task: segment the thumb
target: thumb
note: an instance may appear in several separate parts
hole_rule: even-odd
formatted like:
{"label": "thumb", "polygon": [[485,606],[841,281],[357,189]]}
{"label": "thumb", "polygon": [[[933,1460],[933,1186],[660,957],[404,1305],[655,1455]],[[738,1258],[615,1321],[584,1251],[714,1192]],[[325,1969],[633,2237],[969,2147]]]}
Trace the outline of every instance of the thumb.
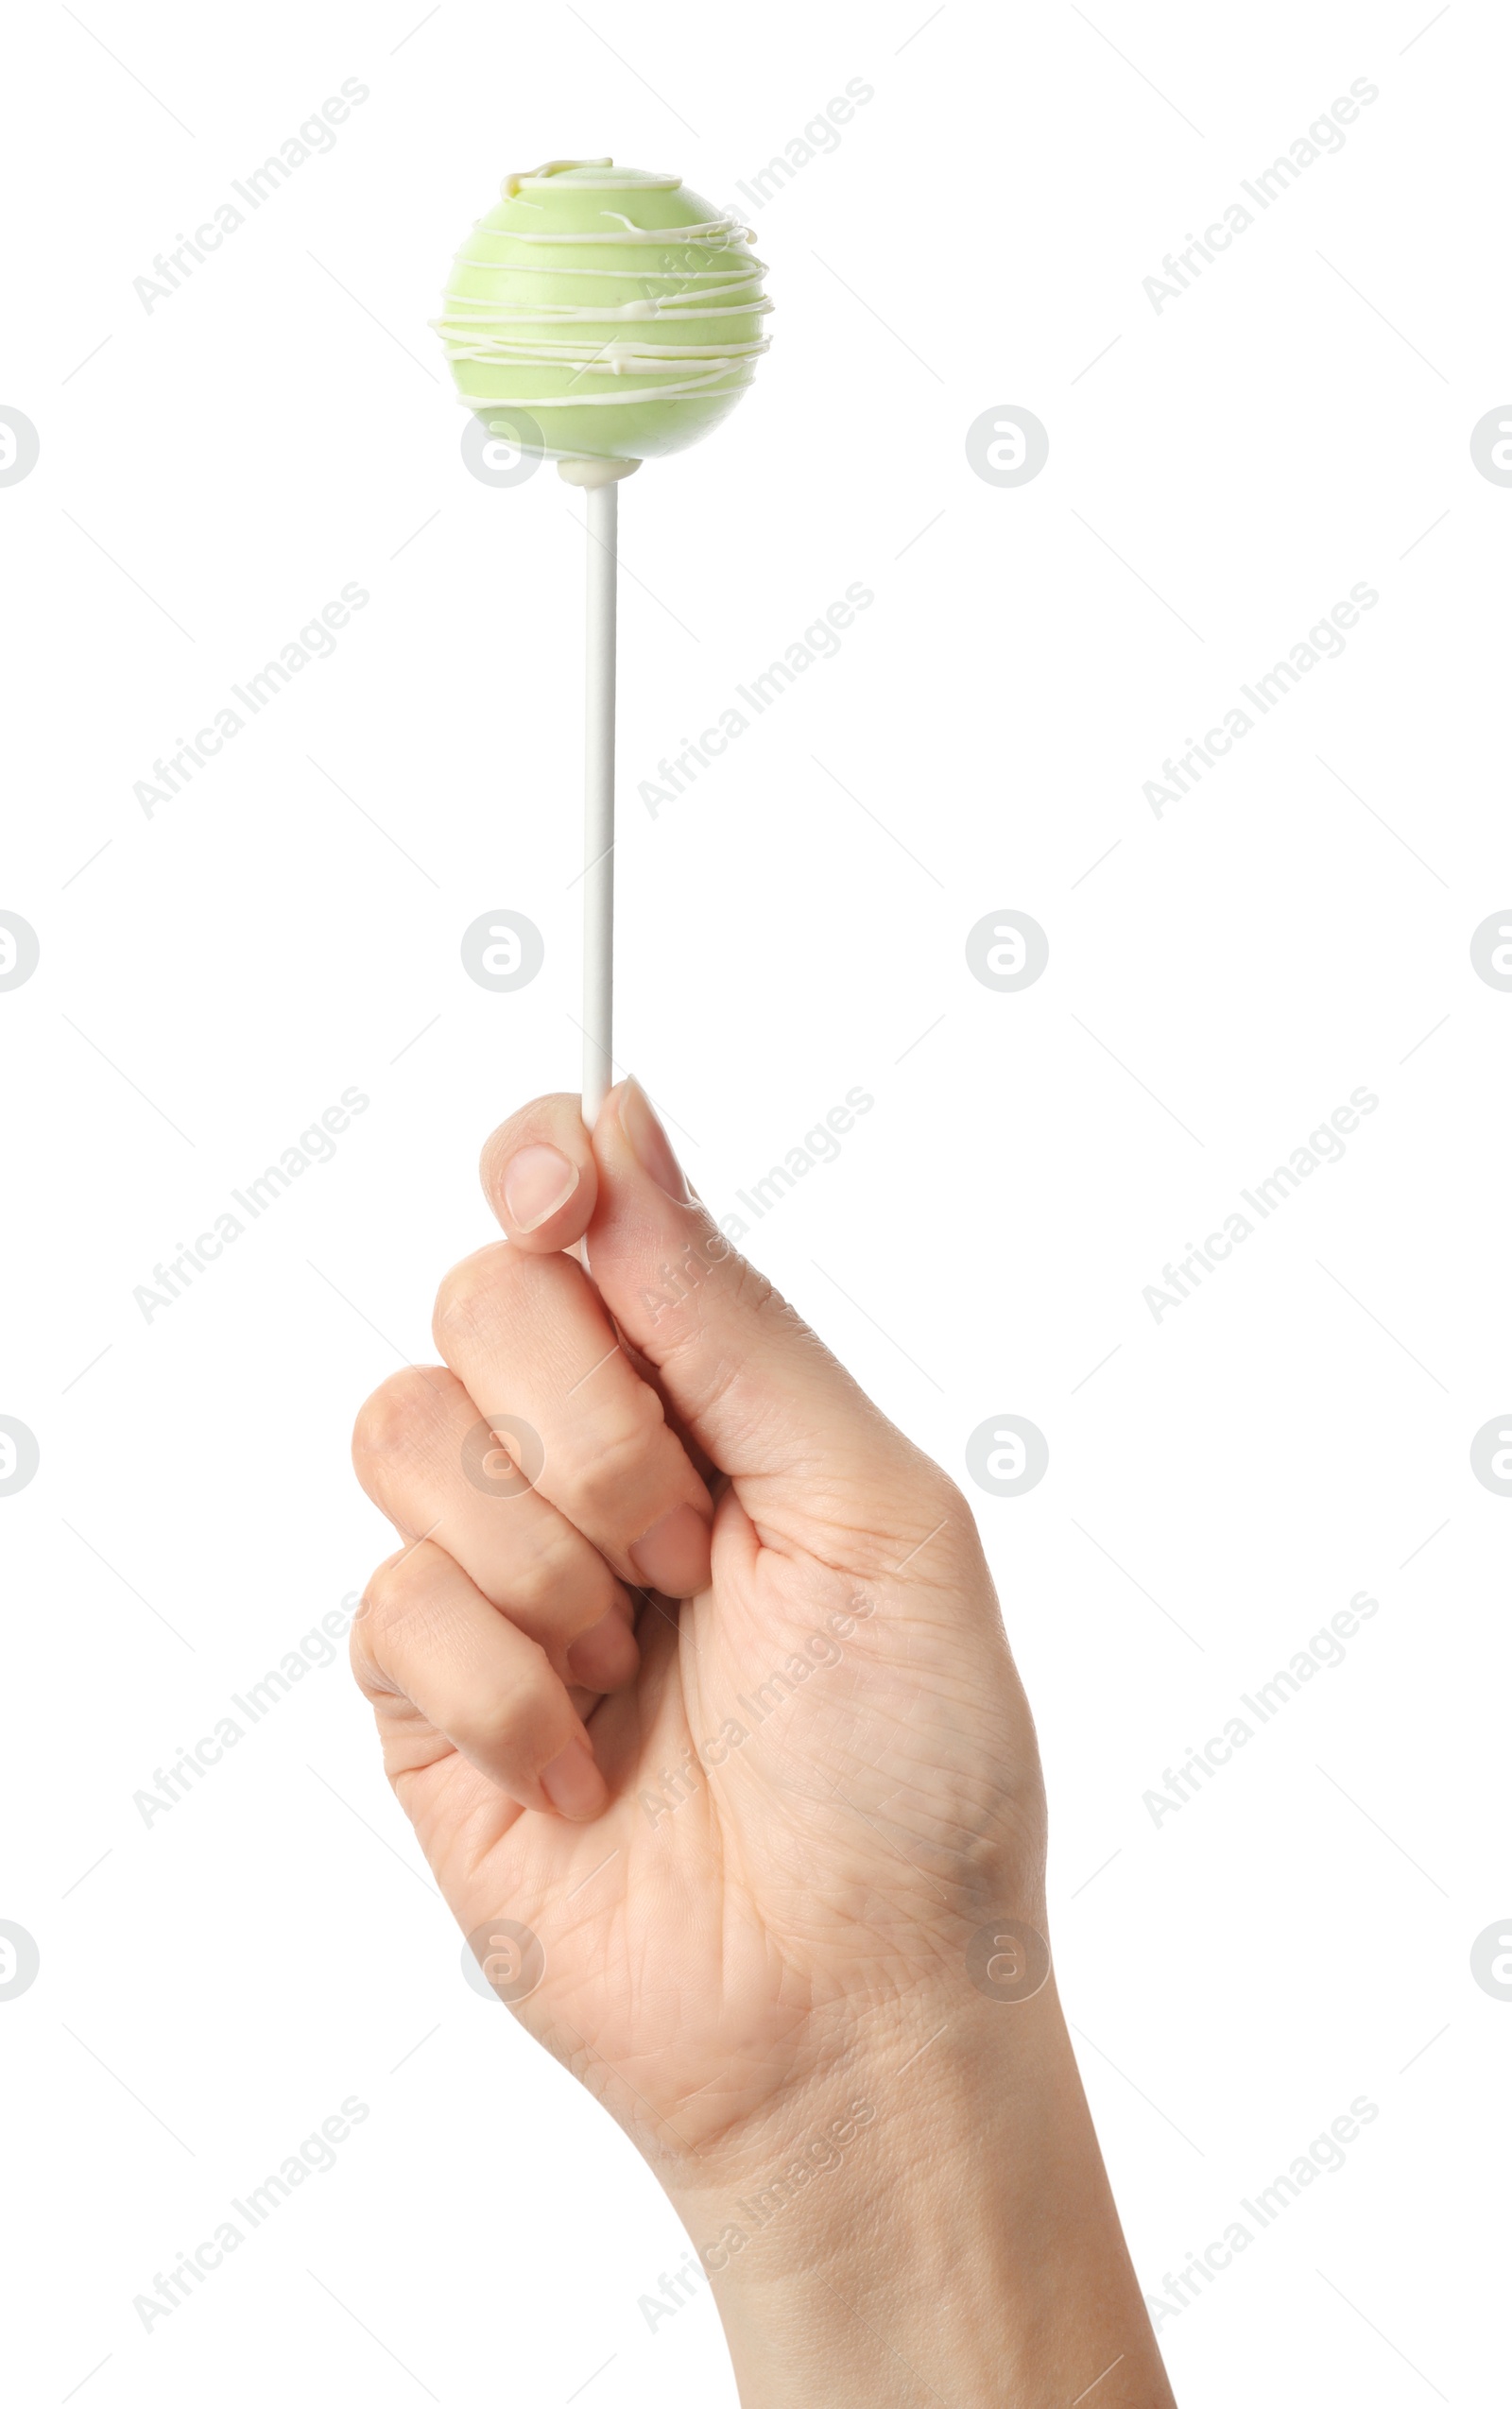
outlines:
{"label": "thumb", "polygon": [[586,1243],[593,1280],[625,1334],[655,1370],[669,1402],[718,1468],[733,1479],[753,1520],[777,1508],[779,1485],[803,1483],[809,1522],[816,1504],[827,1525],[850,1522],[859,1509],[868,1529],[890,1499],[902,1506],[898,1481],[909,1479],[918,1506],[918,1474],[940,1475],[876,1407],[770,1282],[739,1254],[688,1188],[665,1132],[639,1084],[631,1078],[610,1092],[593,1130],[599,1185]]}

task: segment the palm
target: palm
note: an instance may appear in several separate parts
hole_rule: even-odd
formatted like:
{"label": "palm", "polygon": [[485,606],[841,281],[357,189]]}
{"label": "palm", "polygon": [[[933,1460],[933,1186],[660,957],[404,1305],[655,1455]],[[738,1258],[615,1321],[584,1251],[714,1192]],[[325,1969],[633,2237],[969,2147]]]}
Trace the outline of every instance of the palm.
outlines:
{"label": "palm", "polygon": [[516,1806],[428,1725],[402,1720],[386,1729],[390,1772],[450,1906],[470,1936],[502,1917],[540,1937],[545,1971],[519,2009],[524,2021],[650,2148],[702,2147],[802,2083],[850,2029],[850,2007],[928,1983],[988,1913],[1033,1891],[1040,1865],[1039,1796],[1033,1735],[971,1521],[950,1487],[921,1464],[910,1496],[893,1496],[861,1530],[816,1527],[797,1500],[762,1488],[763,1546],[733,1491],[722,1503],[713,1587],[680,1607],[648,1598],[639,1620],[644,1666],[633,1688],[596,1704],[591,1731],[615,1802],[597,1822],[578,1827]]}

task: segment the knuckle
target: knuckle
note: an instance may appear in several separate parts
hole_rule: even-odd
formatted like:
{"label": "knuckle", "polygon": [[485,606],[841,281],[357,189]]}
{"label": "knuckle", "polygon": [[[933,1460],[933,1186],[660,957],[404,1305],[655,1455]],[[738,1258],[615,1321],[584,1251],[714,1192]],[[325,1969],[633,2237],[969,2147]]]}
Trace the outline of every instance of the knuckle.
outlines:
{"label": "knuckle", "polygon": [[597,1553],[585,1547],[576,1534],[554,1517],[541,1517],[542,1527],[534,1544],[513,1553],[501,1585],[500,1607],[515,1621],[522,1617],[533,1625],[557,1624],[571,1602],[603,1596],[605,1611],[613,1594],[613,1575]]}
{"label": "knuckle", "polygon": [[449,1360],[454,1352],[470,1348],[496,1327],[502,1297],[511,1275],[511,1249],[502,1241],[463,1259],[447,1272],[438,1288],[433,1316],[433,1334],[438,1350]]}
{"label": "knuckle", "polygon": [[348,1662],[352,1676],[364,1695],[373,1700],[378,1688],[372,1635],[368,1619],[368,1600],[365,1594],[363,1604],[350,1629],[348,1637]]}
{"label": "knuckle", "polygon": [[432,1402],[431,1389],[423,1374],[410,1367],[386,1380],[365,1402],[356,1418],[352,1443],[352,1459],[360,1474],[372,1472],[385,1464],[406,1459],[415,1450],[418,1433],[429,1418]]}
{"label": "knuckle", "polygon": [[534,1763],[540,1754],[542,1733],[557,1722],[563,1692],[542,1650],[533,1644],[531,1660],[523,1663],[507,1686],[497,1690],[485,1711],[489,1742],[502,1754],[520,1764]]}
{"label": "knuckle", "polygon": [[788,1330],[807,1333],[807,1324],[767,1275],[743,1256],[736,1254],[730,1257],[728,1299],[736,1314]]}
{"label": "knuckle", "polygon": [[784,1301],[769,1277],[744,1256],[737,1256],[732,1263],[731,1300],[739,1310],[762,1313],[774,1306],[780,1310]]}
{"label": "knuckle", "polygon": [[437,1563],[438,1553],[428,1541],[423,1541],[380,1566],[369,1583],[359,1613],[370,1643],[381,1649],[391,1644],[397,1636],[431,1619],[437,1592]]}
{"label": "knuckle", "polygon": [[601,1527],[613,1521],[615,1508],[627,1488],[642,1483],[648,1465],[659,1457],[668,1436],[660,1397],[644,1383],[638,1379],[616,1407],[612,1419],[600,1423],[579,1422],[558,1439],[555,1448],[558,1484],[585,1514]]}

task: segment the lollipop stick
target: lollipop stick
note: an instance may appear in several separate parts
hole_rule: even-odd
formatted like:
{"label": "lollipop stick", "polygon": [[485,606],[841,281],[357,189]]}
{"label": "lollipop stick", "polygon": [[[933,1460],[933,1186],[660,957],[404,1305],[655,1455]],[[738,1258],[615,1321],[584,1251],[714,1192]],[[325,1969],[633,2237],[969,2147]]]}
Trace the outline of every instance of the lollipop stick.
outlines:
{"label": "lollipop stick", "polygon": [[583,956],[583,1111],[592,1128],[612,1080],[612,1003],[615,691],[616,667],[617,481],[587,489],[587,543],[585,817]]}

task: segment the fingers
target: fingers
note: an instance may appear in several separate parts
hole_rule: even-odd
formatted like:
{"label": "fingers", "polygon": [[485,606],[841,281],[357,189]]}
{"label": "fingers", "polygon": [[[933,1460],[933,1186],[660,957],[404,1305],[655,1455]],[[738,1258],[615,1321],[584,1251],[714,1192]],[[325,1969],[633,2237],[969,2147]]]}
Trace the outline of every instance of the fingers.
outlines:
{"label": "fingers", "polygon": [[[818,1549],[865,1532],[880,1566],[914,1561],[917,1551],[945,1528],[974,1548],[970,1515],[954,1485],[886,1420],[766,1279],[742,1259],[688,1189],[665,1133],[639,1085],[630,1079],[610,1092],[592,1135],[594,1202],[585,1229],[586,1170],[568,1203],[533,1233],[532,1244],[559,1248],[585,1234],[593,1284],[627,1349],[647,1368],[689,1449],[744,1485],[747,1507],[765,1526]],[[589,1143],[576,1097],[554,1097],[505,1125],[485,1151],[485,1180],[504,1226],[512,1227],[503,1200],[513,1147],[532,1142],[549,1125],[555,1144],[577,1166]],[[925,1577],[951,1554],[948,1542],[917,1574]]]}
{"label": "fingers", "polygon": [[380,1712],[403,1700],[441,1733],[464,1758],[521,1805],[577,1822],[593,1821],[608,1803],[609,1791],[594,1760],[591,1741],[545,1652],[500,1614],[442,1548],[425,1540],[378,1568],[352,1629],[352,1663],[361,1687]]}
{"label": "fingers", "polygon": [[353,1464],[366,1492],[406,1539],[434,1538],[484,1595],[544,1650],[558,1678],[602,1694],[632,1681],[639,1664],[631,1601],[597,1550],[534,1488],[482,1417],[458,1379],[447,1369],[409,1368],[386,1382],[363,1406],[352,1438]]}
{"label": "fingers", "polygon": [[471,1397],[501,1430],[508,1417],[529,1428],[538,1459],[525,1465],[536,1489],[602,1554],[624,1580],[679,1597],[691,1596],[708,1582],[711,1505],[707,1489],[665,1420],[659,1395],[633,1369],[591,1282],[576,1261],[560,1254],[530,1255],[512,1244],[488,1247],[454,1268],[441,1285],[434,1319],[436,1345]]}
{"label": "fingers", "polygon": [[485,1192],[503,1228],[517,1246],[535,1253],[558,1251],[575,1243],[587,1228],[596,1198],[597,1170],[577,1096],[555,1093],[536,1100],[495,1130],[484,1146],[479,1169]]}
{"label": "fingers", "polygon": [[766,1474],[800,1476],[814,1500],[844,1518],[848,1495],[886,1500],[898,1476],[942,1478],[885,1418],[770,1282],[739,1256],[704,1209],[692,1199],[666,1135],[635,1080],[612,1089],[593,1131],[599,1174],[596,1207],[587,1236],[594,1282],[625,1334],[655,1369],[671,1407],[720,1468],[739,1481]]}

